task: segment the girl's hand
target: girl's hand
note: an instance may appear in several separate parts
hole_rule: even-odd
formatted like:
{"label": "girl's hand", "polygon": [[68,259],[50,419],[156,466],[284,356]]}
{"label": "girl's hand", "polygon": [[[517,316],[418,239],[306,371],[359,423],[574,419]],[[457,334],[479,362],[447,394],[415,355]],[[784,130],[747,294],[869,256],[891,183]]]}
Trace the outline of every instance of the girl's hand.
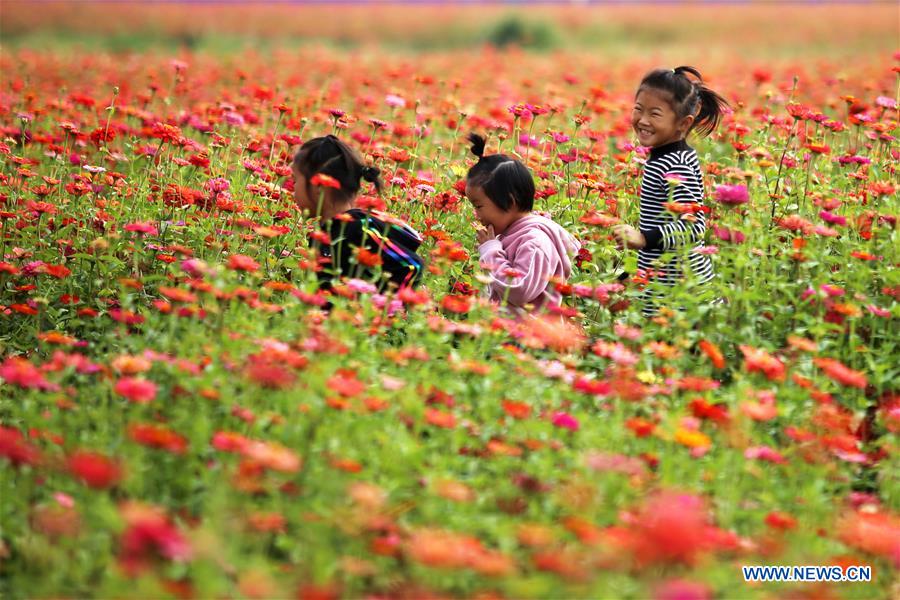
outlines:
{"label": "girl's hand", "polygon": [[643,249],[646,245],[646,240],[644,236],[640,231],[629,225],[624,224],[620,224],[613,227],[613,233],[617,239],[617,247],[621,249],[626,247],[633,249]]}
{"label": "girl's hand", "polygon": [[497,238],[492,225],[485,227],[478,223],[476,226],[476,240],[479,246],[487,241]]}

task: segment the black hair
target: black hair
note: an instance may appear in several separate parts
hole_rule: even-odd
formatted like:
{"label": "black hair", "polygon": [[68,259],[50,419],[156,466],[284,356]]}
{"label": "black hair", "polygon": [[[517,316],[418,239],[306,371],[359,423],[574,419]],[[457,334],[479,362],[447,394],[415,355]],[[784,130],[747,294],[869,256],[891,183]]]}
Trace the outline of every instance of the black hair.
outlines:
{"label": "black hair", "polygon": [[317,174],[327,175],[338,181],[341,190],[334,190],[347,198],[353,198],[360,190],[360,179],[372,182],[380,193],[382,188],[379,169],[371,166],[366,166],[358,152],[332,134],[307,140],[294,156],[293,165],[306,179],[307,186],[310,187],[310,179]]}
{"label": "black hair", "polygon": [[[652,89],[668,93],[670,97],[669,101],[678,119],[691,115],[696,116],[691,128],[704,137],[715,130],[729,104],[723,97],[705,85],[698,70],[690,66],[680,66],[674,69],[659,68],[647,73],[642,80],[637,93],[645,89]],[[687,75],[695,77],[695,81]]]}
{"label": "black hair", "polygon": [[532,211],[535,195],[535,186],[531,171],[520,161],[507,155],[501,154],[484,155],[486,139],[477,134],[469,133],[468,138],[472,145],[471,152],[478,157],[478,162],[470,168],[467,174],[467,183],[482,188],[486,196],[500,209],[505,212],[514,208],[524,212]]}

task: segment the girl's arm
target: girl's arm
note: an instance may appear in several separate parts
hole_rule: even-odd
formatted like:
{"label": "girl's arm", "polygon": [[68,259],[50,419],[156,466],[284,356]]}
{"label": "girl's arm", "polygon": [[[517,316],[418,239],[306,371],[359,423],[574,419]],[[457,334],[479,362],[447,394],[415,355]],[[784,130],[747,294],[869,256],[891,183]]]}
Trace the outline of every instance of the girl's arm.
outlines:
{"label": "girl's arm", "polygon": [[548,254],[538,241],[526,241],[518,248],[514,261],[509,259],[499,240],[494,239],[482,243],[478,249],[481,257],[480,264],[489,270],[491,280],[489,284],[492,297],[504,299],[511,305],[522,306],[539,298],[546,289],[550,278],[554,271],[554,265]]}
{"label": "girl's arm", "polygon": [[[642,230],[646,243],[645,249],[654,249],[671,250],[688,245],[693,246],[703,240],[706,232],[706,220],[704,211],[698,211],[678,215],[673,222],[647,230]],[[683,204],[702,204],[691,192],[687,185],[680,183],[672,190],[672,201]],[[678,176],[687,181],[696,176],[688,165],[675,165],[667,172]]]}

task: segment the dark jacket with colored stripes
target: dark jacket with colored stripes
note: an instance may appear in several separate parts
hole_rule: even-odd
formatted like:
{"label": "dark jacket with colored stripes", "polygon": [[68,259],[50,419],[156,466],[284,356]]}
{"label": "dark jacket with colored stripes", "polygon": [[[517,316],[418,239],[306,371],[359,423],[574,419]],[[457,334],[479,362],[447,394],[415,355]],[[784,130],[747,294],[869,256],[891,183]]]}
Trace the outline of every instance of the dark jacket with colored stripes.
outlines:
{"label": "dark jacket with colored stripes", "polygon": [[[323,268],[318,274],[321,289],[330,289],[332,280],[343,277],[364,279],[374,283],[384,292],[392,284],[397,287],[413,287],[420,282],[424,262],[416,252],[422,241],[421,235],[400,219],[378,211],[366,211],[359,209],[351,209],[332,221],[324,228],[331,240],[330,245],[313,242],[323,260]],[[359,255],[360,247],[379,258],[380,265],[368,266],[361,261]]]}

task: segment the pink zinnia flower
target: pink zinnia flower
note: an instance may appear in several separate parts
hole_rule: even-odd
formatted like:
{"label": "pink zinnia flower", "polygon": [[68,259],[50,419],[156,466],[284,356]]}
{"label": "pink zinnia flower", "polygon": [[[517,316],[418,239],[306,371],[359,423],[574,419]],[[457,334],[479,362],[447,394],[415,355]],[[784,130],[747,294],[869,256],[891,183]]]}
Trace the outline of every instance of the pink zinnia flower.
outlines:
{"label": "pink zinnia flower", "polygon": [[243,116],[238,113],[233,111],[229,111],[224,114],[224,118],[227,124],[234,126],[242,126],[245,124],[245,120]]}
{"label": "pink zinnia flower", "polygon": [[540,140],[535,136],[530,136],[526,133],[524,133],[519,135],[519,144],[522,145],[532,147],[540,147]]}
{"label": "pink zinnia flower", "polygon": [[568,429],[571,431],[577,431],[580,426],[576,418],[569,414],[564,412],[557,412],[553,417],[552,421],[553,425],[562,428]]}
{"label": "pink zinnia flower", "polygon": [[230,187],[230,183],[227,179],[219,177],[220,178],[213,178],[207,181],[204,185],[205,189],[211,192],[216,193],[227,191]]}
{"label": "pink zinnia flower", "polygon": [[655,591],[655,600],[710,600],[713,596],[708,587],[701,583],[692,582],[683,580],[670,580],[659,586]]}
{"label": "pink zinnia flower", "polygon": [[60,492],[53,493],[53,497],[59,505],[68,508],[72,508],[76,505],[74,499],[70,496],[64,493]]}
{"label": "pink zinnia flower", "polygon": [[199,259],[189,258],[182,261],[181,268],[187,273],[195,277],[199,277],[209,272],[209,267],[205,262]]}
{"label": "pink zinnia flower", "polygon": [[714,234],[719,240],[738,244],[745,242],[745,236],[740,230],[733,230],[723,227],[714,226],[713,229]]}
{"label": "pink zinnia flower", "polygon": [[394,108],[403,108],[407,105],[405,99],[397,95],[393,94],[388,94],[385,98],[386,104]]}
{"label": "pink zinnia flower", "polygon": [[383,309],[386,307],[386,313],[388,316],[392,316],[403,309],[404,304],[401,300],[395,299],[391,299],[389,303],[387,297],[381,294],[374,294],[371,299],[373,306],[379,309]]}
{"label": "pink zinnia flower", "polygon": [[355,278],[347,281],[347,287],[353,291],[358,293],[369,294],[377,292],[377,287],[373,284],[364,280]]}
{"label": "pink zinnia flower", "polygon": [[720,203],[733,206],[744,204],[749,201],[749,194],[746,185],[723,185],[716,186],[716,200]]}
{"label": "pink zinnia flower", "polygon": [[675,173],[664,173],[664,178],[669,185],[673,187],[677,186],[684,182],[685,178],[679,174]]}
{"label": "pink zinnia flower", "polygon": [[767,446],[755,446],[747,449],[744,454],[745,458],[752,459],[762,460],[778,464],[783,464],[787,462],[781,453]]}
{"label": "pink zinnia flower", "polygon": [[881,308],[873,304],[866,305],[866,309],[870,312],[875,315],[883,318],[887,318],[891,316],[891,312],[889,310]]}
{"label": "pink zinnia flower", "polygon": [[823,210],[819,214],[820,218],[821,218],[828,223],[843,226],[847,225],[847,221],[845,217],[838,215],[836,215],[828,211]]}
{"label": "pink zinnia flower", "polygon": [[875,101],[876,105],[883,108],[898,110],[898,104],[896,100],[892,98],[885,96],[878,96]]}
{"label": "pink zinnia flower", "polygon": [[158,231],[155,226],[148,222],[134,222],[124,226],[125,231],[135,232],[145,234],[153,235],[157,235]]}

